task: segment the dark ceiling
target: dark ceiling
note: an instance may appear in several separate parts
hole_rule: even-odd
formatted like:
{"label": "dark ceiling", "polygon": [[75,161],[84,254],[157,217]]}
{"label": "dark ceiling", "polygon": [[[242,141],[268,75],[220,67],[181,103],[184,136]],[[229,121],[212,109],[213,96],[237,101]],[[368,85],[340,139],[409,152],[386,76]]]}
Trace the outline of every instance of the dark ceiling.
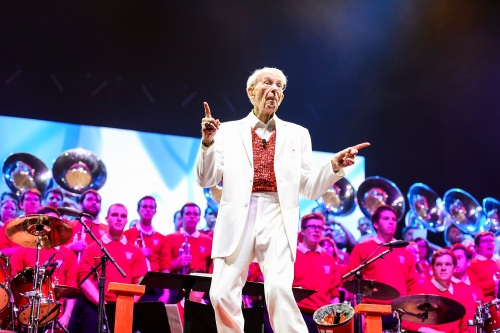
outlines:
{"label": "dark ceiling", "polygon": [[198,137],[204,101],[209,101],[214,116],[223,121],[244,117],[251,108],[245,93],[246,78],[253,69],[264,66],[283,68],[290,81],[279,113],[280,117],[300,124],[310,129],[314,150],[335,151],[362,141],[370,141],[373,146],[365,150],[367,176],[379,175],[393,180],[404,192],[415,182],[426,183],[442,196],[447,189],[457,187],[468,191],[479,200],[487,196],[500,197],[498,176],[500,143],[500,1],[417,0],[357,1],[336,0],[269,1],[236,1],[92,0],[88,1],[10,1],[2,6],[0,48],[0,114]]}

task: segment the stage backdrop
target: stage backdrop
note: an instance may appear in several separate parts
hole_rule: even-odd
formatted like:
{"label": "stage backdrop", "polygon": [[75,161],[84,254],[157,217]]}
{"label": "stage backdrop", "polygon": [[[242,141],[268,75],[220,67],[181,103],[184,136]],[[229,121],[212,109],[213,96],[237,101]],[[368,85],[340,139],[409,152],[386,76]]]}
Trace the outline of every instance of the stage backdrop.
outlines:
{"label": "stage backdrop", "polygon": [[[101,158],[107,168],[107,181],[99,192],[102,197],[102,209],[100,217],[104,218],[109,205],[119,202],[124,204],[129,212],[129,221],[137,218],[137,201],[146,194],[155,197],[158,205],[157,214],[153,220],[155,228],[165,234],[173,231],[173,215],[185,202],[192,201],[196,203],[204,210],[207,204],[202,188],[197,185],[194,171],[195,161],[200,143],[199,138],[176,136],[109,128],[0,116],[0,158],[4,161],[12,153],[27,153],[35,156],[45,163],[50,170],[56,158],[67,150],[77,148],[89,150]],[[346,169],[346,177],[356,189],[365,177],[364,158],[357,156],[355,166]],[[338,217],[339,222],[343,222],[353,233],[356,238],[359,234],[357,229],[357,220],[362,214],[357,206],[353,213],[345,217]],[[332,153],[314,152],[315,168],[331,159]],[[308,213],[318,204],[314,201],[300,199],[301,215]],[[4,179],[0,184],[0,192],[9,191]],[[202,217],[198,228],[204,228],[205,222]]]}

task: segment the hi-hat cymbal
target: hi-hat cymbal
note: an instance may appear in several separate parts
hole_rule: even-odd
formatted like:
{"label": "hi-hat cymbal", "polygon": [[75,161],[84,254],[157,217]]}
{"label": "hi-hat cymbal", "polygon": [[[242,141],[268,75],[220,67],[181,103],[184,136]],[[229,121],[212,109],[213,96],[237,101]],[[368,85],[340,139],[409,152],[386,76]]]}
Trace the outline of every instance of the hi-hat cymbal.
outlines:
{"label": "hi-hat cymbal", "polygon": [[[398,290],[386,284],[372,280],[361,280],[361,291],[363,297],[367,297],[372,299],[383,300],[391,300],[399,297],[400,295]],[[356,279],[345,281],[341,286],[353,294],[357,294],[357,281]]]}
{"label": "hi-hat cymbal", "polygon": [[407,313],[423,315],[424,318],[417,317],[407,314],[403,315],[402,319],[410,322],[432,324],[446,324],[458,320],[465,315],[465,309],[463,305],[452,299],[445,297],[434,295],[419,294],[415,295],[410,295],[398,298],[391,303],[392,308],[396,311],[400,309]]}
{"label": "hi-hat cymbal", "polygon": [[40,244],[41,248],[50,248],[67,243],[72,236],[72,230],[71,226],[60,218],[48,215],[33,214],[17,218],[9,222],[6,227],[5,232],[8,238],[15,243],[22,246],[30,248],[37,248],[38,244]]}
{"label": "hi-hat cymbal", "polygon": [[73,299],[78,298],[81,294],[80,290],[78,288],[62,285],[56,285],[54,288],[54,292],[56,299],[65,298],[69,299]]}

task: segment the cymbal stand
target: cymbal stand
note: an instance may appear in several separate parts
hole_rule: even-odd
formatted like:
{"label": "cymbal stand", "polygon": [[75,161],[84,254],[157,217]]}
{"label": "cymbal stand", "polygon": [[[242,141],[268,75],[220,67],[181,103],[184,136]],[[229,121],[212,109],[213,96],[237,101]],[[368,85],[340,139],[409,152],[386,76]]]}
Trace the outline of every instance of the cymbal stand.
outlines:
{"label": "cymbal stand", "polygon": [[[106,315],[104,309],[104,300],[106,276],[106,265],[108,260],[114,265],[122,276],[126,278],[126,274],[116,262],[103,245],[102,243],[94,234],[84,221],[82,221],[80,216],[75,219],[84,227],[86,231],[91,237],[98,245],[102,253],[100,265],[102,266],[100,279],[98,277],[99,300],[98,309],[98,333],[102,333],[104,321],[106,320],[106,326],[109,332]],[[81,280],[80,285],[86,280],[84,279]],[[85,214],[86,217],[89,214]],[[87,277],[91,275],[89,274]]]}
{"label": "cymbal stand", "polygon": [[402,319],[403,315],[407,315],[415,317],[420,319],[423,321],[427,319],[428,317],[428,312],[420,313],[421,314],[416,314],[409,312],[408,312],[403,309],[398,308],[393,310],[394,315],[397,319],[397,333],[401,333],[402,331]]}
{"label": "cymbal stand", "polygon": [[[40,272],[45,273],[45,268],[40,268],[39,262],[40,252],[42,248],[39,236],[37,243],[36,259],[35,264],[34,270],[33,285],[33,291],[25,294],[31,299],[31,305],[30,316],[29,320],[28,333],[33,333],[37,332],[39,323],[40,309],[40,299],[45,297],[41,289],[43,276],[40,275]],[[40,227],[44,226],[37,226],[37,230]],[[39,231],[42,232],[42,230]]]}
{"label": "cymbal stand", "polygon": [[[369,260],[364,261],[360,265],[349,272],[342,276],[342,281],[354,275],[356,282],[357,287],[356,294],[355,305],[360,304],[362,301],[363,294],[361,289],[361,285],[362,277],[361,270],[370,264],[379,259],[384,257],[387,253],[391,252],[393,248],[392,247],[382,252],[378,255]],[[363,332],[362,331],[362,318],[360,314],[355,314],[356,321],[359,333]]]}
{"label": "cymbal stand", "polygon": [[474,326],[475,328],[475,332],[478,333],[482,333],[484,332],[483,327],[484,329],[484,320],[486,317],[486,312],[482,303],[482,301],[476,301],[477,304],[476,311],[474,315],[474,319],[470,320],[467,321],[468,326]]}

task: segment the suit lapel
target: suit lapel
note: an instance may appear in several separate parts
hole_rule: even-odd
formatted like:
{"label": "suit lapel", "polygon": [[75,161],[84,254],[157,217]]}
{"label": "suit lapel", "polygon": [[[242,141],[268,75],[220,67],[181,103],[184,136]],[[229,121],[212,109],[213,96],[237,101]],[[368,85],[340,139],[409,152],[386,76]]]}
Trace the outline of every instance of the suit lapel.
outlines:
{"label": "suit lapel", "polygon": [[284,146],[285,142],[285,138],[287,137],[286,131],[287,133],[288,128],[287,124],[279,119],[276,119],[276,138],[275,155],[275,159],[276,159]]}
{"label": "suit lapel", "polygon": [[251,129],[248,125],[243,119],[239,124],[238,130],[240,135],[240,139],[241,139],[249,162],[252,167],[253,165],[253,157],[252,142]]}

